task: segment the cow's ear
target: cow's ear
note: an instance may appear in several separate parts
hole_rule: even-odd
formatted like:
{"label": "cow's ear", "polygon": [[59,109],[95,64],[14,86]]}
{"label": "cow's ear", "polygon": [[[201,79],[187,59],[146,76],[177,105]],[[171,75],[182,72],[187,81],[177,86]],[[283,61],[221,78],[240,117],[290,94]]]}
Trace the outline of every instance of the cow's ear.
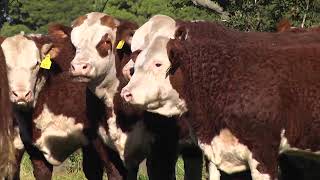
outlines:
{"label": "cow's ear", "polygon": [[181,45],[181,41],[177,39],[170,39],[168,43],[166,49],[167,47],[167,53],[169,58],[170,64],[171,62],[170,68],[167,73],[170,75],[173,75],[177,69],[178,69],[180,65],[181,57],[183,57],[184,51]]}
{"label": "cow's ear", "polygon": [[41,50],[41,54],[42,58],[49,54],[51,55],[49,56],[53,59],[56,58],[59,54],[60,53],[60,49],[59,48],[54,46],[53,43],[47,43],[43,45],[42,44]]}
{"label": "cow's ear", "polygon": [[129,47],[131,46],[132,38],[135,32],[138,27],[138,26],[136,23],[128,21],[124,21],[122,20],[117,28],[116,39],[115,43],[116,47],[116,49],[122,49],[124,46],[125,45]]}
{"label": "cow's ear", "polygon": [[48,28],[48,31],[49,35],[56,37],[63,38],[70,38],[71,33],[72,29],[73,28],[60,24],[50,24]]}
{"label": "cow's ear", "polygon": [[135,62],[137,57],[140,53],[142,50],[137,50],[135,51],[130,55],[130,59],[134,62]]}
{"label": "cow's ear", "polygon": [[174,36],[175,39],[182,40],[186,40],[188,37],[188,29],[184,26],[179,26],[176,30]]}

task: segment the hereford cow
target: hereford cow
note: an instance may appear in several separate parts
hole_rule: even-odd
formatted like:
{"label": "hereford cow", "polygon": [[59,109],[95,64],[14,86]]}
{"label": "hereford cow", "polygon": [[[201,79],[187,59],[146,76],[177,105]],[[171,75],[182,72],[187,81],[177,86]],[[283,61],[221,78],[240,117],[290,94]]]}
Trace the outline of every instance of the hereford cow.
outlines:
{"label": "hereford cow", "polygon": [[238,172],[247,169],[251,170],[252,179],[277,179],[277,161],[279,154],[294,151],[304,154],[319,151],[319,137],[317,132],[319,127],[318,99],[320,95],[319,89],[320,77],[318,73],[320,66],[318,59],[320,54],[320,37],[318,33],[310,32],[301,34],[289,33],[271,33],[239,32],[224,27],[216,23],[200,22],[176,22],[175,28],[167,30],[175,34],[174,40],[167,36],[157,36],[137,57],[134,68],[135,72],[126,87],[122,89],[122,97],[128,102],[149,111],[170,117],[177,116],[188,119],[198,139],[198,143],[210,162],[210,179],[220,179],[219,169],[228,173]]}
{"label": "hereford cow", "polygon": [[[13,141],[12,137],[13,129],[13,124],[11,114],[11,103],[9,99],[8,84],[8,82],[6,72],[6,65],[3,56],[2,50],[0,48],[0,77],[1,75],[0,82],[0,130],[1,128],[0,135],[0,146],[1,144],[0,153],[0,179],[3,179],[5,177],[9,177],[10,180],[11,178],[13,165],[14,155]],[[4,40],[1,36],[0,38],[0,43]]]}
{"label": "hereford cow", "polygon": [[[17,163],[20,163],[21,158],[25,149],[29,154],[34,168],[34,174],[37,179],[51,179],[53,165],[60,165],[67,157],[78,149],[82,147],[84,159],[83,166],[85,174],[88,179],[102,179],[103,173],[103,166],[106,168],[109,179],[121,179],[126,176],[126,172],[122,165],[121,161],[113,151],[104,146],[103,142],[97,136],[97,127],[105,115],[104,106],[90,91],[86,91],[86,84],[72,82],[67,71],[70,62],[74,55],[74,49],[69,39],[60,34],[61,31],[66,31],[67,27],[56,25],[49,29],[50,35],[46,36],[30,36],[18,35],[11,37],[5,39],[1,45],[6,63],[8,68],[8,76],[10,88],[11,100],[14,104],[14,116],[17,128],[17,133],[14,143],[17,150]],[[47,66],[43,64],[46,59],[46,54],[51,56],[52,65]],[[19,179],[19,171],[17,171],[15,179]],[[112,162],[108,160],[111,158]]]}
{"label": "hereford cow", "polygon": [[[110,16],[100,13],[90,13],[77,19],[71,33],[71,39],[73,44],[77,50],[75,57],[72,61],[70,71],[76,80],[88,83],[89,89],[96,94],[99,98],[104,100],[106,105],[110,111],[109,117],[107,117],[105,126],[100,126],[100,136],[104,138],[105,142],[118,151],[126,166],[129,169],[130,177],[136,178],[139,163],[147,157],[148,174],[150,179],[174,179],[175,163],[177,156],[176,152],[178,136],[178,127],[177,123],[169,118],[145,112],[131,106],[121,100],[120,93],[121,88],[128,82],[122,74],[122,69],[129,59],[128,56],[131,52],[130,47],[132,40],[132,35],[137,26],[132,23],[115,19]],[[200,159],[198,167],[201,167],[202,157],[200,152],[200,156],[194,159]],[[132,31],[122,31],[131,25]],[[194,156],[194,154],[191,150],[189,155]],[[201,179],[201,171],[199,177],[193,179]],[[156,122],[157,126],[149,125]],[[164,127],[167,131],[162,131]],[[190,175],[190,179],[194,177]],[[162,118],[162,121],[157,120]]]}

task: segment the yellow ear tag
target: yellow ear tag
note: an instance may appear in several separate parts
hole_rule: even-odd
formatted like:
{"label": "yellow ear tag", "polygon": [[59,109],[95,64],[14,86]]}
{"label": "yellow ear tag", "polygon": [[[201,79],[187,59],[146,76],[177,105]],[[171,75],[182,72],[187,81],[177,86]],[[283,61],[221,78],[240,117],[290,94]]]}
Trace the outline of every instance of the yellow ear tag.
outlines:
{"label": "yellow ear tag", "polygon": [[119,41],[119,42],[116,48],[117,49],[122,49],[123,46],[125,42],[126,41],[123,40]]}
{"label": "yellow ear tag", "polygon": [[41,62],[40,67],[46,69],[50,69],[51,67],[52,62],[50,58],[51,58],[50,55],[51,54],[47,54],[43,60]]}

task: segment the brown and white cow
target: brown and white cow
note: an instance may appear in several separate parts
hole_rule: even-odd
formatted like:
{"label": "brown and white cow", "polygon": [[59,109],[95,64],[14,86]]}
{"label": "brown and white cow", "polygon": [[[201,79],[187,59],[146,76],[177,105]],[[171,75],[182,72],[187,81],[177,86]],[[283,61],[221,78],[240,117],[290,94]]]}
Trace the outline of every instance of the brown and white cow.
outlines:
{"label": "brown and white cow", "polygon": [[210,162],[210,179],[220,179],[219,169],[229,173],[238,172],[249,168],[254,179],[277,179],[277,159],[280,154],[292,151],[297,151],[303,154],[319,151],[318,121],[319,117],[318,109],[320,94],[319,90],[320,77],[318,73],[320,65],[319,60],[320,34],[312,32],[300,34],[290,33],[272,33],[238,32],[224,27],[216,23],[200,22],[177,22],[175,28],[167,30],[175,33],[175,40],[167,36],[158,36],[138,55],[134,67],[135,71],[127,86],[122,89],[122,96],[126,101],[149,111],[170,117],[175,116],[189,119],[193,130],[198,138],[198,143]]}
{"label": "brown and white cow", "polygon": [[[102,141],[97,137],[97,133],[99,124],[105,115],[103,103],[87,90],[85,84],[73,82],[69,76],[68,67],[74,55],[74,49],[69,39],[65,37],[61,33],[69,32],[67,27],[56,25],[49,29],[50,35],[46,36],[30,36],[18,35],[11,37],[5,39],[1,45],[6,63],[8,68],[8,76],[11,94],[11,100],[14,104],[14,115],[17,125],[16,130],[18,131],[14,142],[15,146],[18,150],[17,157],[19,164],[21,159],[24,149],[28,152],[34,167],[34,174],[37,179],[51,179],[53,165],[59,165],[71,154],[82,147],[84,159],[83,166],[85,174],[88,179],[102,179],[104,166],[106,168],[109,179],[120,179],[125,178],[126,174],[125,169],[121,167],[122,161],[116,159],[116,154],[112,164],[108,157],[113,153],[109,148],[105,147]],[[52,60],[52,64],[49,70],[40,68],[41,60],[50,53]],[[19,176],[17,171],[16,179]]]}
{"label": "brown and white cow", "polygon": [[[76,80],[88,82],[88,88],[100,98],[104,100],[106,105],[112,110],[106,120],[106,125],[100,127],[100,136],[105,139],[105,142],[113,147],[119,152],[127,167],[131,173],[130,177],[136,178],[136,171],[140,162],[147,157],[148,174],[150,179],[173,179],[176,156],[177,141],[178,136],[177,125],[175,122],[168,118],[153,115],[133,107],[121,100],[120,93],[121,88],[127,83],[127,79],[122,74],[124,65],[129,61],[128,55],[131,53],[130,44],[134,42],[131,37],[137,26],[130,25],[131,23],[115,19],[105,14],[99,13],[90,13],[85,16],[79,18],[74,22],[78,22],[73,28],[71,35],[71,39],[76,49],[76,54],[71,63],[71,72]],[[156,122],[158,118],[166,119],[168,123],[161,124],[157,127],[166,127],[166,131],[160,130],[163,128],[154,128],[149,123]],[[132,26],[131,32],[122,33],[124,28]],[[122,39],[125,43],[124,46],[117,48]],[[202,157],[200,152],[200,162]],[[128,72],[129,68],[124,70]]]}
{"label": "brown and white cow", "polygon": [[[1,144],[0,153],[0,179],[4,179],[6,177],[11,178],[13,169],[14,153],[12,134],[13,134],[13,124],[11,114],[11,103],[9,99],[9,92],[7,76],[6,71],[6,64],[3,58],[3,53],[1,49],[0,50],[0,77],[1,75],[0,82],[0,129],[1,127],[0,136],[0,146]],[[0,43],[5,39],[1,37],[0,37]]]}

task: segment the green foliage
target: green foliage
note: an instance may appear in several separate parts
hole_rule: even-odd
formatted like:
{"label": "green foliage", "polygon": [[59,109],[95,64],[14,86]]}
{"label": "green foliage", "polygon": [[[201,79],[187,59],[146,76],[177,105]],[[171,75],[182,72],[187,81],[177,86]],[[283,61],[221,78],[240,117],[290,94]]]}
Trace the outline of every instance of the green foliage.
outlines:
{"label": "green foliage", "polygon": [[13,34],[17,34],[21,32],[22,31],[26,33],[30,33],[31,31],[28,27],[22,24],[13,25],[9,25],[9,23],[5,23],[2,28],[1,31],[1,35],[4,36],[9,36]]}
{"label": "green foliage", "polygon": [[230,0],[230,3],[226,10],[232,14],[231,18],[226,24],[234,28],[246,31],[274,31],[277,23],[282,19],[286,18],[290,20],[295,27],[300,27],[302,23],[305,15],[306,16],[305,23],[304,22],[305,27],[309,27],[313,25],[319,25],[320,19],[320,0],[309,0],[309,5],[307,9],[307,4],[308,0],[285,0],[287,1],[279,0],[257,0],[256,4],[253,0]]}
{"label": "green foliage", "polygon": [[11,27],[7,25],[2,27],[0,35],[12,35],[23,30],[23,31],[41,33],[47,33],[47,26],[50,22],[54,22],[61,23],[67,25],[73,20],[81,14],[85,14],[94,10],[94,6],[92,5],[92,1],[84,0],[57,0],[53,1],[49,0],[11,0],[9,7],[9,14],[12,20]]}
{"label": "green foliage", "polygon": [[194,20],[202,19],[207,20],[215,20],[220,17],[212,11],[207,9],[196,6],[189,0],[177,0],[173,1],[169,0],[139,0],[141,1],[133,0],[124,1],[122,0],[109,0],[106,8],[104,12],[111,15],[119,18],[132,20],[137,22],[142,25],[145,22],[151,17],[156,14],[162,14],[170,16],[177,19]]}
{"label": "green foliage", "polygon": [[[141,25],[145,22],[152,16],[156,14],[161,14],[168,15],[176,19],[189,20],[201,20],[218,21],[221,19],[219,14],[212,10],[199,6],[194,5],[191,0],[122,0],[57,0],[53,1],[49,0],[9,0],[9,14],[12,21],[10,24],[5,23],[1,30],[0,35],[8,36],[21,32],[19,31],[42,33],[46,33],[47,29],[47,24],[51,22],[57,22],[68,25],[77,17],[92,11],[102,11],[115,17],[135,21]],[[223,4],[224,10],[230,14],[230,18],[223,23],[229,26],[240,30],[249,31],[274,31],[277,23],[283,18],[289,19],[294,25],[300,27],[305,16],[305,27],[319,25],[320,17],[320,0],[255,0],[220,0],[217,2],[228,2]]]}

